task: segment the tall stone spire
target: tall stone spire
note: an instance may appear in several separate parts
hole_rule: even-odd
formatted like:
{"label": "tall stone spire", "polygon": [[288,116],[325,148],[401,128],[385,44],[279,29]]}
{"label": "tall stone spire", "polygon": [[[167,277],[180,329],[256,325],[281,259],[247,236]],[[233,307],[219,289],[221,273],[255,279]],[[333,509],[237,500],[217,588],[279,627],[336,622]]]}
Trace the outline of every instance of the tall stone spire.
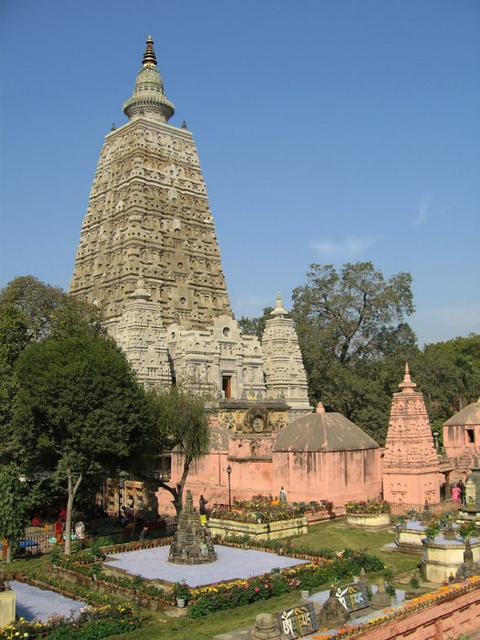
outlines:
{"label": "tall stone spire", "polygon": [[416,385],[411,379],[408,364],[406,364],[403,381],[399,385],[400,391],[393,395],[389,425],[385,447],[383,481],[384,499],[395,504],[422,505],[427,501],[430,505],[439,503],[440,466],[422,393],[416,391]]}
{"label": "tall stone spire", "polygon": [[283,398],[290,406],[293,412],[302,414],[311,410],[308,398],[308,392],[306,375],[298,342],[298,337],[292,319],[288,317],[288,312],[284,307],[282,297],[277,293],[275,307],[266,323],[265,330],[262,337],[262,346],[264,357],[264,369],[266,377],[266,387],[267,399]]}
{"label": "tall stone spire", "polygon": [[132,96],[124,104],[123,110],[129,119],[131,119],[142,116],[166,122],[173,116],[175,109],[173,104],[165,96],[163,80],[157,67],[157,61],[153,46],[154,42],[150,35],[146,42],[146,48],[142,62],[142,68],[137,75],[134,90]]}
{"label": "tall stone spire", "polygon": [[[216,317],[231,313],[213,216],[209,206],[206,187],[192,132],[166,124],[175,109],[165,96],[163,82],[157,67],[153,41],[150,36],[147,41],[141,69],[137,76],[133,95],[125,104],[125,112],[131,120],[107,134],[98,163],[81,232],[70,290],[72,294],[99,306],[113,336],[126,305],[135,299],[155,302],[165,327],[177,320],[182,327],[201,330],[207,329]],[[141,273],[144,281],[138,292],[137,281]]]}

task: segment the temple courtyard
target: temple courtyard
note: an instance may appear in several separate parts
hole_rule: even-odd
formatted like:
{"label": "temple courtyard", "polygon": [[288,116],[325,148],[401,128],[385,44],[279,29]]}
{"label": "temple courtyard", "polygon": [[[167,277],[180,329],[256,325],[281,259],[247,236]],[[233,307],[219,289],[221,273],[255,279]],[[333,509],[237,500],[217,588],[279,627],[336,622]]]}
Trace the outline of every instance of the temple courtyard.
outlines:
{"label": "temple courtyard", "polygon": [[246,579],[267,573],[276,568],[281,569],[305,563],[306,561],[261,551],[254,550],[238,549],[220,545],[215,545],[217,560],[210,563],[192,565],[188,564],[175,564],[168,561],[169,547],[166,546],[114,554],[109,554],[108,565],[134,575],[150,580],[159,580],[173,583],[183,581],[192,587],[211,584],[223,581],[238,579]]}

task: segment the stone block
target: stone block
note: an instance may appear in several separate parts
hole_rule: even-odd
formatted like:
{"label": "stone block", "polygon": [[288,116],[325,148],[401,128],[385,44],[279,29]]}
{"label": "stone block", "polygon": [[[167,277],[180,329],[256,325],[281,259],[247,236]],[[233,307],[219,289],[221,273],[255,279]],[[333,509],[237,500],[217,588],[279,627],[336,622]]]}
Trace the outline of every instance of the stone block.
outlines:
{"label": "stone block", "polygon": [[[425,540],[423,544],[423,554],[421,566],[422,576],[429,582],[441,583],[456,575],[458,568],[464,563],[465,543],[459,538],[451,541],[446,539],[442,536],[438,536],[433,540]],[[480,540],[475,537],[470,540],[473,562],[478,562],[480,559]]]}
{"label": "stone block", "polygon": [[16,600],[15,591],[8,589],[0,593],[0,629],[9,625],[15,621],[16,609]]}

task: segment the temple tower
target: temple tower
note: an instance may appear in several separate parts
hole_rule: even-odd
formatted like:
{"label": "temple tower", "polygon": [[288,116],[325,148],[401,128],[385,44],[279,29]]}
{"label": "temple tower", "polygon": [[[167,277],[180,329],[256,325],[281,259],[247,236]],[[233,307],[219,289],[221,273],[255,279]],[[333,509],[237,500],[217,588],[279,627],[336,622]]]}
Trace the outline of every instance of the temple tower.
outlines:
{"label": "temple tower", "polygon": [[293,413],[311,412],[308,396],[307,380],[297,336],[293,321],[285,310],[281,296],[277,294],[275,307],[266,323],[265,330],[262,337],[262,347],[264,359],[266,394],[267,399],[284,399],[291,408]]}
{"label": "temple tower", "polygon": [[438,504],[440,500],[439,489],[441,476],[439,462],[422,393],[416,391],[416,384],[411,381],[408,364],[406,364],[403,382],[399,386],[400,392],[393,394],[391,411],[385,449],[383,472],[383,487],[384,499],[391,503],[410,505]]}
{"label": "temple tower", "polygon": [[99,306],[112,333],[136,285],[139,275],[143,274],[151,299],[161,310],[161,316],[166,326],[175,321],[186,327],[205,330],[217,316],[231,313],[212,214],[209,207],[206,188],[192,134],[183,126],[179,128],[169,125],[168,121],[174,113],[174,105],[167,99],[153,48],[153,40],[149,37],[132,96],[124,103],[124,111],[130,121],[108,133],[101,151],[78,246],[70,291],[74,295]]}

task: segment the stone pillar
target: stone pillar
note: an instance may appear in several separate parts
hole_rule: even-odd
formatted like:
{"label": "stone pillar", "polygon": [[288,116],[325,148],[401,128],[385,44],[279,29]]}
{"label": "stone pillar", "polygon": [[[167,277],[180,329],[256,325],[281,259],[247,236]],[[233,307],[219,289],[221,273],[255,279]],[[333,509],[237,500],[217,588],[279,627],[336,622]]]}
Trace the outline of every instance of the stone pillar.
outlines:
{"label": "stone pillar", "polygon": [[16,600],[15,591],[8,589],[0,592],[0,629],[11,624],[15,621],[16,609]]}

